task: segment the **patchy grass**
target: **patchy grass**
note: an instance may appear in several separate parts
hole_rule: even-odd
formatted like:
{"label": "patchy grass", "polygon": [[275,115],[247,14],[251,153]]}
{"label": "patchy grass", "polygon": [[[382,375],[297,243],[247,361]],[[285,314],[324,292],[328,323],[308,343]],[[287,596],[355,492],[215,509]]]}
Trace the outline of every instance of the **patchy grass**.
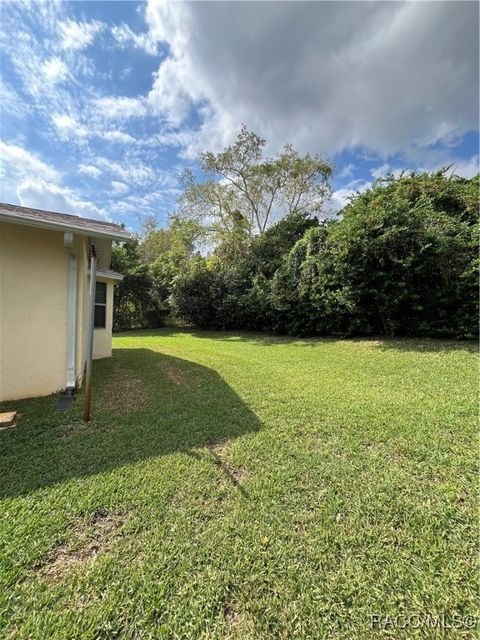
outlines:
{"label": "patchy grass", "polygon": [[[93,421],[87,426],[81,423],[81,396],[68,414],[53,413],[56,397],[5,404],[3,410],[15,409],[22,413],[17,429],[0,433],[0,636],[8,638],[94,639],[193,638],[297,638],[444,637],[441,629],[371,631],[371,614],[478,615],[476,488],[477,466],[477,355],[473,344],[423,340],[298,340],[254,335],[161,330],[114,337],[114,358],[94,363]],[[474,637],[473,630],[452,630],[450,637]]]}
{"label": "patchy grass", "polygon": [[100,510],[87,522],[76,522],[71,528],[71,534],[67,542],[60,544],[52,550],[38,568],[42,576],[52,576],[64,578],[65,571],[73,564],[86,563],[93,559],[100,553],[104,552],[119,533],[119,529],[125,521],[125,516],[114,512],[110,513],[104,510]]}

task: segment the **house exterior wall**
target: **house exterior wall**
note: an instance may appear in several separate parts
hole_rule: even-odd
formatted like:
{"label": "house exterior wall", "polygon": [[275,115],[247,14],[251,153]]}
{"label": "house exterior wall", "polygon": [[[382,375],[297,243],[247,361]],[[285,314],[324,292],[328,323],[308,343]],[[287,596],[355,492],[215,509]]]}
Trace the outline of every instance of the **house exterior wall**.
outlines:
{"label": "house exterior wall", "polygon": [[67,335],[68,254],[64,246],[63,233],[32,228],[3,222],[0,226],[0,400],[10,400],[49,394],[65,387],[66,377]]}
{"label": "house exterior wall", "polygon": [[[65,388],[67,372],[67,342],[69,250],[64,246],[64,233],[0,221],[0,401],[14,400],[51,394]],[[89,285],[87,243],[85,236],[74,236],[74,251],[77,257],[77,276],[75,358],[75,372],[78,387],[82,384],[85,364]],[[107,282],[106,328],[94,330],[93,358],[111,357],[111,344],[113,312],[113,279],[97,276],[98,281]]]}

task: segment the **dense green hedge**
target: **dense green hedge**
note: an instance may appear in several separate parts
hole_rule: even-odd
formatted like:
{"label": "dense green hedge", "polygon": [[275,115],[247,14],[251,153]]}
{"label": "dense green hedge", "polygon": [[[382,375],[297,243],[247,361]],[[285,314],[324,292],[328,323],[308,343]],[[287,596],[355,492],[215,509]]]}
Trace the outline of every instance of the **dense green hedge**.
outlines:
{"label": "dense green hedge", "polygon": [[299,214],[289,215],[260,236],[250,240],[232,260],[220,253],[206,258],[198,255],[192,258],[173,279],[169,301],[175,313],[188,322],[204,328],[261,329],[296,335],[356,335],[367,334],[471,337],[477,335],[478,313],[478,253],[477,249],[479,186],[478,178],[467,180],[438,173],[413,174],[379,181],[369,190],[355,197],[338,220],[321,223]]}
{"label": "dense green hedge", "polygon": [[139,256],[139,243],[135,238],[121,246],[114,247],[112,253],[112,268],[124,275],[122,282],[115,286],[114,297],[113,330],[117,331],[144,328],[151,328],[163,326],[166,314],[166,310],[160,298],[154,294],[154,281],[151,270],[148,265],[141,262]]}

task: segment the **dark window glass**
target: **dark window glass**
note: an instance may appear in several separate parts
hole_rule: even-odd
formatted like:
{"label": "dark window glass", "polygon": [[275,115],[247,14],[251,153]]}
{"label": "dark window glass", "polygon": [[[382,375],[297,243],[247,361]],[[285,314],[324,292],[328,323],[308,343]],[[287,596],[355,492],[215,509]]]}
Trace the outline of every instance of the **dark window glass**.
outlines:
{"label": "dark window glass", "polygon": [[105,328],[106,324],[106,306],[101,304],[95,305],[94,320],[94,327],[99,328]]}
{"label": "dark window glass", "polygon": [[94,328],[106,328],[106,297],[107,287],[106,283],[96,282],[95,300],[94,323]]}
{"label": "dark window glass", "polygon": [[96,284],[95,303],[106,304],[106,283],[98,282],[96,282]]}

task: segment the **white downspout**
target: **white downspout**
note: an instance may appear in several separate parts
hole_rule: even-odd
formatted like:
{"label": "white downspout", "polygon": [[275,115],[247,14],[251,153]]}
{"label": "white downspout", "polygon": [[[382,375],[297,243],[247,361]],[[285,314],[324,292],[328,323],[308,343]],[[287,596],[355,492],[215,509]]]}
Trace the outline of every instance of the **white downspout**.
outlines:
{"label": "white downspout", "polygon": [[77,303],[77,253],[74,244],[74,235],[70,232],[64,232],[64,245],[68,251],[69,256],[68,277],[68,304],[67,327],[67,366],[66,389],[74,389],[76,385],[76,345]]}

